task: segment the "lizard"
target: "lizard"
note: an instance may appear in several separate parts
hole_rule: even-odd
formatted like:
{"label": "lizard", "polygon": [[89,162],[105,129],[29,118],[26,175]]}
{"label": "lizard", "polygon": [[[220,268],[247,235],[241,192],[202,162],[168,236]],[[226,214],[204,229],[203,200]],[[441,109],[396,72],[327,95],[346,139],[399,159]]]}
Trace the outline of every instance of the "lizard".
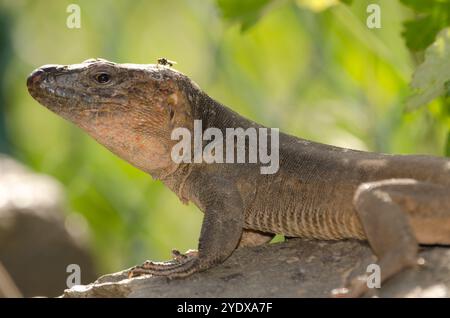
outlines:
{"label": "lizard", "polygon": [[[239,247],[260,245],[270,242],[275,234],[310,239],[335,240],[355,239],[368,242],[381,269],[381,282],[385,281],[405,269],[417,265],[419,244],[450,245],[450,162],[449,158],[426,155],[398,155],[361,151],[337,147],[307,140],[283,133],[279,133],[279,170],[272,174],[260,174],[259,164],[245,163],[226,164],[220,163],[175,163],[171,156],[171,149],[177,141],[171,138],[171,131],[179,126],[192,130],[194,120],[202,120],[203,128],[213,127],[224,131],[230,127],[264,127],[240,115],[210,97],[188,76],[170,67],[152,64],[120,64],[101,59],[89,59],[79,64],[63,65],[45,65],[33,71],[27,79],[27,87],[31,96],[51,111],[78,126],[113,153],[155,178],[160,180],[184,202],[192,201],[204,214],[197,250],[184,253],[173,251],[173,259],[165,262],[148,261],[129,270],[130,277],[146,274],[179,278],[203,271],[223,262]],[[361,279],[353,279],[337,292],[338,296],[361,296],[367,292],[367,284]]]}

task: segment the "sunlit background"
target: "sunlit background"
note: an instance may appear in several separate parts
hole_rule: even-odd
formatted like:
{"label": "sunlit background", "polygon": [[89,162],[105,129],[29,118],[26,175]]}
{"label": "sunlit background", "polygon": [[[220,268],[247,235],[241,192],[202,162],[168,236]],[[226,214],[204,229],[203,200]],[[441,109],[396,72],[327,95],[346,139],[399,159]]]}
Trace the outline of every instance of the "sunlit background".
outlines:
{"label": "sunlit background", "polygon": [[[229,3],[239,6],[239,1],[170,0],[150,1],[105,0],[89,1],[0,0],[0,152],[7,153],[35,171],[53,176],[64,185],[71,217],[90,234],[89,243],[98,274],[117,271],[148,259],[161,260],[169,258],[171,249],[185,250],[196,247],[202,216],[195,206],[182,204],[175,195],[149,176],[116,157],[80,130],[47,110],[29,96],[25,84],[27,76],[32,70],[44,64],[72,64],[93,57],[100,57],[117,62],[154,63],[161,56],[179,62],[175,67],[192,78],[211,96],[245,116],[269,127],[278,127],[285,132],[324,143],[364,150],[398,153],[420,153],[444,155],[448,124],[444,102],[437,100],[412,112],[405,112],[404,101],[412,93],[408,86],[418,58],[409,51],[401,35],[404,21],[414,16],[414,12],[399,1],[355,1],[350,5],[329,1],[274,1],[248,26],[231,17],[234,9]],[[382,29],[369,29],[366,25],[368,3],[378,3],[382,9]],[[81,29],[69,29],[66,25],[67,7],[72,2],[81,7]]]}

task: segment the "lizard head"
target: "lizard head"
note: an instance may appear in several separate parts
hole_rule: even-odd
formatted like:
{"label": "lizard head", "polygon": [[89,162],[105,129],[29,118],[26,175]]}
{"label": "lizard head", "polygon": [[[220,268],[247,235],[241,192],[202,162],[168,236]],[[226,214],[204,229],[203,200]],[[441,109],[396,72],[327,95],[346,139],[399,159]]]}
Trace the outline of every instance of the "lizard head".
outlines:
{"label": "lizard head", "polygon": [[175,167],[170,155],[171,149],[175,142],[170,138],[173,127],[191,127],[191,105],[183,88],[185,84],[196,86],[186,76],[167,67],[155,65],[118,64],[101,59],[90,59],[80,64],[66,65],[45,65],[32,72],[27,79],[28,90],[32,97],[55,113],[79,126],[111,151],[144,171],[163,174]]}

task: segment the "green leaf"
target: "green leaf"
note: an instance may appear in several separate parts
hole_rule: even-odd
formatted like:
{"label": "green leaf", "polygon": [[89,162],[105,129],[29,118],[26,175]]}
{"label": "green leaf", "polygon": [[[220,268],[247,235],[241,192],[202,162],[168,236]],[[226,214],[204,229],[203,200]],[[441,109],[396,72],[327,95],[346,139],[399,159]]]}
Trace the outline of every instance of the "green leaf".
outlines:
{"label": "green leaf", "polygon": [[433,9],[434,5],[438,4],[438,5],[447,3],[450,1],[446,0],[441,1],[425,0],[400,0],[401,3],[405,5],[418,12],[431,12]]}
{"label": "green leaf", "polygon": [[422,51],[431,44],[434,40],[437,33],[441,28],[441,25],[435,21],[431,15],[429,15],[417,19],[404,22],[404,30],[402,35],[405,39],[407,47],[413,51]]}
{"label": "green leaf", "polygon": [[[240,23],[243,31],[244,31],[256,24],[265,12],[268,4],[269,4],[275,0],[216,0],[217,5],[224,19],[235,22]],[[319,12],[339,3],[339,1],[348,5],[352,4],[353,0],[296,0],[297,5],[310,9],[316,12]]]}
{"label": "green leaf", "polygon": [[450,25],[450,0],[401,0],[402,3],[412,9],[416,12],[416,19],[404,21],[404,29],[402,34],[406,41],[406,45],[411,51],[418,52],[422,51],[434,41],[437,33],[442,29]]}
{"label": "green leaf", "polygon": [[408,110],[412,110],[428,103],[440,96],[445,96],[448,92],[448,83],[450,80],[450,28],[444,28],[438,35],[435,42],[425,50],[425,61],[418,67],[413,76],[411,87],[414,91],[413,95],[408,98],[406,105]]}
{"label": "green leaf", "polygon": [[244,0],[246,1],[238,0],[215,0],[224,18],[231,21],[240,23],[243,31],[249,28],[255,24],[263,14],[263,9],[273,0]]}

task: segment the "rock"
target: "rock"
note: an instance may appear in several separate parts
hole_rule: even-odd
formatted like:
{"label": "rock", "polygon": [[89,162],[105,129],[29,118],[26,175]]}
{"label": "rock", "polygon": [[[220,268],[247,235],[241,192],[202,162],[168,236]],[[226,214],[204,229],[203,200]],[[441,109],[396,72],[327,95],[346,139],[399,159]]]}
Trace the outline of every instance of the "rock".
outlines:
{"label": "rock", "polygon": [[[0,262],[4,267],[1,281],[12,281],[24,296],[57,296],[67,287],[66,282],[69,275],[66,271],[68,264],[76,264],[81,267],[81,281],[88,282],[96,278],[91,255],[86,246],[86,234],[79,227],[66,217],[67,213],[63,188],[56,180],[48,176],[31,172],[25,167],[7,156],[0,155]],[[3,291],[4,296],[9,295]],[[0,290],[2,285],[0,281]]]}
{"label": "rock", "polygon": [[[332,289],[342,286],[347,279],[364,273],[368,264],[373,263],[375,259],[366,243],[351,240],[338,242],[313,241],[294,239],[286,242],[239,249],[224,263],[205,272],[195,274],[187,278],[170,280],[166,278],[146,276],[128,279],[125,271],[101,277],[92,284],[74,287],[65,291],[62,297],[329,297]],[[436,247],[423,249],[421,255],[426,261],[425,265],[419,268],[406,270],[383,284],[382,288],[375,291],[378,297],[450,297],[450,248]]]}

